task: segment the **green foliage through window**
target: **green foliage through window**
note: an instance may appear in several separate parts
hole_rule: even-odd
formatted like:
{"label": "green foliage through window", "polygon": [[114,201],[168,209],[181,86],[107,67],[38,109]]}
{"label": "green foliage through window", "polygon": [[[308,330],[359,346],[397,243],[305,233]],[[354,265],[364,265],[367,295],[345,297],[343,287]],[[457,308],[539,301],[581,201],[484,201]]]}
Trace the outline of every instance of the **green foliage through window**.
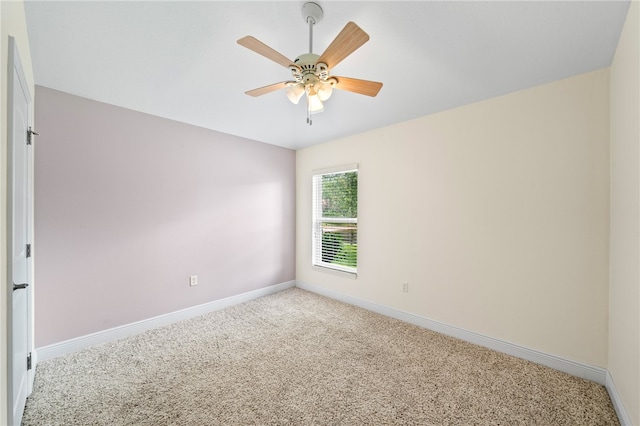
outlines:
{"label": "green foliage through window", "polygon": [[331,263],[355,268],[357,265],[357,231],[356,224],[340,224],[324,222],[322,225],[322,262]]}
{"label": "green foliage through window", "polygon": [[331,174],[322,176],[322,217],[328,217],[357,218],[357,183],[358,176],[356,172]]}

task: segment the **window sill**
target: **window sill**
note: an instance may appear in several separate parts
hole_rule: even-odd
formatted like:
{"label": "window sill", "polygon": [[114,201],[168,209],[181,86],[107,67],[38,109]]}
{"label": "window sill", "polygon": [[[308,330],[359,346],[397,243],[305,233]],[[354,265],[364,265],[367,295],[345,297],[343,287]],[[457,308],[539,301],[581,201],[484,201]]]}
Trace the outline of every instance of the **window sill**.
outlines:
{"label": "window sill", "polygon": [[354,280],[357,279],[357,272],[349,272],[331,268],[314,265],[313,264],[313,269],[316,271],[327,273],[338,276]]}

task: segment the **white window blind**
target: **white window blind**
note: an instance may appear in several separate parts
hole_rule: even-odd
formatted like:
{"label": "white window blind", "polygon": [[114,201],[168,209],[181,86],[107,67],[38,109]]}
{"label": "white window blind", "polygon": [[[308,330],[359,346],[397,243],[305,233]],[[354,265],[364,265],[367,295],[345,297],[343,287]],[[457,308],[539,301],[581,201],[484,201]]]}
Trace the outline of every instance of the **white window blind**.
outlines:
{"label": "white window blind", "polygon": [[351,165],[329,170],[313,172],[313,216],[312,261],[314,266],[322,267],[353,274],[357,273],[357,215],[358,173],[357,166]]}

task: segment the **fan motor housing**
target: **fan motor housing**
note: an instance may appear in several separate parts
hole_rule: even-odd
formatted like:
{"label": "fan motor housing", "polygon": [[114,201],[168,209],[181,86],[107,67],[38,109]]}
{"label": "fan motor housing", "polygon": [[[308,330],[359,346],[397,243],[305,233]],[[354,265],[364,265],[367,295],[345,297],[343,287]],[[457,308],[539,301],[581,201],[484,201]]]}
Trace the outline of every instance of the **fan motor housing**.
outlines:
{"label": "fan motor housing", "polygon": [[323,63],[317,63],[319,55],[311,53],[307,53],[298,56],[294,62],[295,66],[291,66],[290,69],[296,81],[306,83],[312,83],[318,80],[322,80],[323,81],[327,79],[329,74],[327,65]]}
{"label": "fan motor housing", "polygon": [[302,70],[311,70],[311,69],[315,70],[316,62],[319,57],[319,55],[311,53],[306,53],[301,55],[300,55],[294,60],[294,64],[298,65]]}

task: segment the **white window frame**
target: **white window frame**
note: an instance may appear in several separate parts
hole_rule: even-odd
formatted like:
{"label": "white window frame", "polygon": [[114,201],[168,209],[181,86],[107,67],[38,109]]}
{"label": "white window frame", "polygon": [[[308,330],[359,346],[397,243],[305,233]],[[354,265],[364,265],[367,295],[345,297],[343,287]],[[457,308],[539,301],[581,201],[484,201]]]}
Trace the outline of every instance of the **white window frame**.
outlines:
{"label": "white window frame", "polygon": [[[313,268],[319,271],[328,272],[353,279],[357,278],[357,266],[355,268],[322,261],[322,223],[324,222],[357,224],[358,218],[345,218],[323,217],[322,214],[321,196],[317,195],[317,191],[322,191],[322,175],[341,173],[358,172],[358,164],[347,165],[312,171],[312,264]],[[356,266],[359,263],[356,257]],[[358,182],[358,194],[359,192],[359,180]]]}

